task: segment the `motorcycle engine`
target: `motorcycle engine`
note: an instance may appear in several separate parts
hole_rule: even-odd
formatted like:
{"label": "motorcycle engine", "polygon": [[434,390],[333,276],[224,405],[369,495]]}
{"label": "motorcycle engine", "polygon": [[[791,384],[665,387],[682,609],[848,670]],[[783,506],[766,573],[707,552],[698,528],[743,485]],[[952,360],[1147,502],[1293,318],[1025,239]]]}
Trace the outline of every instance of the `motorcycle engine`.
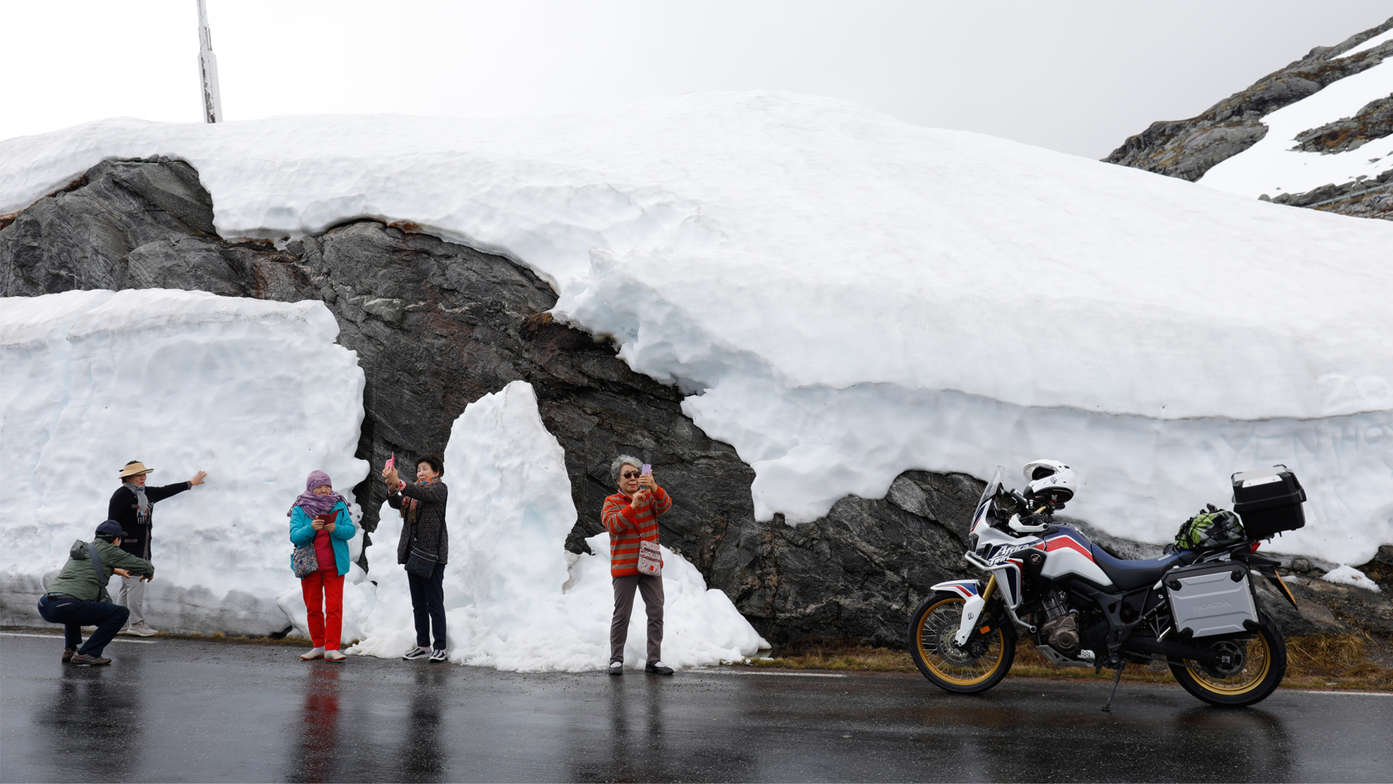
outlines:
{"label": "motorcycle engine", "polygon": [[1066,655],[1074,655],[1079,651],[1081,641],[1080,637],[1077,611],[1068,609],[1065,593],[1061,590],[1056,589],[1049,592],[1043,599],[1042,604],[1048,618],[1041,628],[1041,634],[1045,642],[1059,652]]}

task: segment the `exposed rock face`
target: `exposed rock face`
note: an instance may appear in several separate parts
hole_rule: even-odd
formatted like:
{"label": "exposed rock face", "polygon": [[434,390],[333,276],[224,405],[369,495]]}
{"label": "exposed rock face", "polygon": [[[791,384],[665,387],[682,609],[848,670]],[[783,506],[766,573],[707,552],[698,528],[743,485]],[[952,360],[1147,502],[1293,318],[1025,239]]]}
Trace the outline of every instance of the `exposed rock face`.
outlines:
{"label": "exposed rock face", "polygon": [[1269,200],[1274,203],[1332,211],[1351,216],[1393,219],[1393,167],[1375,179],[1350,182],[1340,185],[1326,185],[1302,194],[1284,194]]}
{"label": "exposed rock face", "polygon": [[[468,403],[519,378],[535,386],[544,423],[563,445],[579,518],[567,546],[579,552],[583,536],[599,532],[598,509],[612,488],[607,469],[613,456],[624,451],[648,459],[678,503],[662,520],[663,541],[689,558],[773,642],[814,636],[901,645],[907,616],[928,585],[961,573],[961,529],[982,485],[966,477],[910,472],[896,480],[886,500],[843,499],[824,519],[799,527],[754,521],[749,489],[753,474],[728,445],[710,439],[680,412],[680,391],[634,373],[616,357],[616,347],[549,318],[556,294],[533,274],[509,260],[414,232],[411,226],[358,220],[278,249],[269,242],[226,242],[213,229],[211,200],[188,163],[167,159],[103,162],[63,191],[41,200],[0,226],[0,296],[29,296],[73,289],[166,287],[278,300],[322,299],[340,322],[340,343],[357,352],[366,376],[365,419],[358,455],[378,467],[392,451],[405,461],[430,451],[442,453],[453,421]],[[366,509],[365,527],[374,530],[382,486],[371,479],[355,488]]]}
{"label": "exposed rock face", "polygon": [[[1341,55],[1375,36],[1393,28],[1393,18],[1382,25],[1355,35],[1334,47],[1317,47],[1299,60],[1257,81],[1254,85],[1223,100],[1196,116],[1182,120],[1157,122],[1125,142],[1103,160],[1194,181],[1218,163],[1247,149],[1265,136],[1267,129],[1261,117],[1306,97],[1336,81],[1361,72],[1393,56],[1393,40],[1347,58]],[[1353,117],[1337,120],[1299,135],[1297,147],[1304,150],[1331,153],[1354,149],[1370,140],[1385,137],[1393,131],[1393,95],[1370,103]],[[1380,182],[1332,183],[1308,194],[1288,194],[1273,201],[1361,216],[1393,220],[1393,195],[1388,188],[1375,188]],[[1393,172],[1393,160],[1389,160],[1389,172]]]}
{"label": "exposed rock face", "polygon": [[1352,117],[1344,118],[1304,132],[1296,136],[1297,148],[1304,151],[1334,153],[1356,149],[1369,141],[1393,135],[1393,94],[1370,102]]}

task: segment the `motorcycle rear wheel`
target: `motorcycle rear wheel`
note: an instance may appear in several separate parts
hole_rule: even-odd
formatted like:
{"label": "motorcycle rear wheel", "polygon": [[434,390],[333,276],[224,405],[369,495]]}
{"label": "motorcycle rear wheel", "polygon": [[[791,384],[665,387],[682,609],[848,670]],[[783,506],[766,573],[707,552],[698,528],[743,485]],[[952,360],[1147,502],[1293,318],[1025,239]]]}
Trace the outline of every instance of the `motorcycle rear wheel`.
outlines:
{"label": "motorcycle rear wheel", "polygon": [[909,651],[919,671],[930,681],[946,691],[963,694],[984,692],[994,686],[1008,673],[1014,658],[1016,643],[1015,629],[1009,624],[998,624],[990,620],[979,621],[979,627],[990,627],[986,634],[974,634],[965,647],[959,647],[953,640],[960,621],[965,600],[955,593],[941,591],[933,594],[920,604],[911,618],[909,629]]}
{"label": "motorcycle rear wheel", "polygon": [[1184,689],[1201,700],[1218,706],[1239,707],[1255,704],[1274,692],[1284,676],[1287,662],[1283,637],[1265,617],[1254,633],[1245,637],[1217,640],[1208,646],[1227,655],[1227,660],[1221,664],[1207,666],[1191,660],[1169,662],[1172,674]]}

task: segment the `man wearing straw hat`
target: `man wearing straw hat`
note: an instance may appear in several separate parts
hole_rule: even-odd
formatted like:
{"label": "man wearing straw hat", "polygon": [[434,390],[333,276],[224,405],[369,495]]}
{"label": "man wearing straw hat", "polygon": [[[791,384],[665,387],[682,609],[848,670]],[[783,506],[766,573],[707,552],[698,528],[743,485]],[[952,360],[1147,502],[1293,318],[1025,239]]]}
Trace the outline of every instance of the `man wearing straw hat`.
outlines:
{"label": "man wearing straw hat", "polygon": [[[159,501],[203,483],[206,473],[200,470],[191,480],[158,487],[146,487],[146,478],[154,469],[145,467],[141,461],[130,461],[118,472],[123,484],[113,493],[109,503],[108,519],[118,521],[126,534],[119,545],[122,549],[147,561],[152,560],[151,539],[153,505]],[[119,602],[130,610],[129,623],[124,632],[139,636],[151,636],[157,633],[145,620],[143,603],[146,585],[137,577],[123,577]]]}

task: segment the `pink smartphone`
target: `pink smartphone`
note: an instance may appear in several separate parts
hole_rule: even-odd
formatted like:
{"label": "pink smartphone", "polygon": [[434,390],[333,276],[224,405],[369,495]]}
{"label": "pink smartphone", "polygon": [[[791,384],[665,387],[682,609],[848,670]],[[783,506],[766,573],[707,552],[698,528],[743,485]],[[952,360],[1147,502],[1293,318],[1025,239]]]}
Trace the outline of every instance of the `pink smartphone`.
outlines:
{"label": "pink smartphone", "polygon": [[395,456],[393,451],[384,465],[384,471],[392,470],[395,465]]}
{"label": "pink smartphone", "polygon": [[640,474],[646,476],[652,474],[652,468],[651,464],[642,464]]}

